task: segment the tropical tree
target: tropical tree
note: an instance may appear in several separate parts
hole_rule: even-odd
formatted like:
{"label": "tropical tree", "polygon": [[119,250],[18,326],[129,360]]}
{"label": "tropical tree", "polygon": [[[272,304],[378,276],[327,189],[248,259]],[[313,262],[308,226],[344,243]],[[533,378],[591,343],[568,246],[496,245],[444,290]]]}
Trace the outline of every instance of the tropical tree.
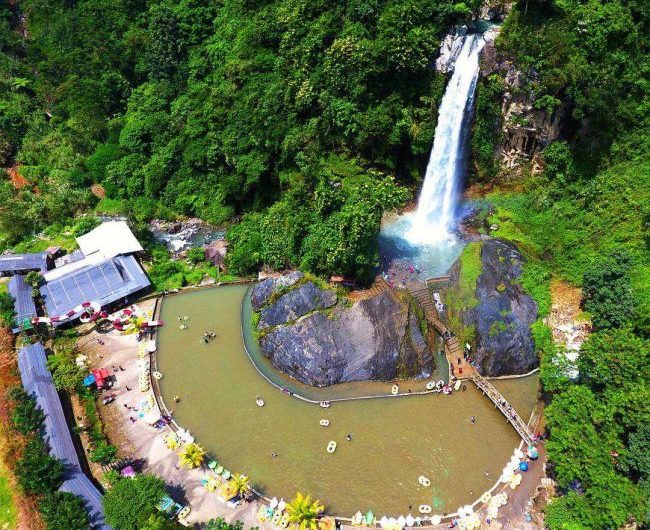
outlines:
{"label": "tropical tree", "polygon": [[90,527],[88,514],[83,500],[79,497],[71,493],[65,492],[55,492],[43,498],[39,504],[39,510],[42,516],[46,526],[46,530],[59,530],[64,528],[67,530],[88,530]]}
{"label": "tropical tree", "polygon": [[46,494],[54,492],[63,484],[64,466],[63,462],[49,455],[48,449],[40,436],[36,436],[28,442],[21,458],[17,460],[15,467],[18,483],[24,492],[36,494]]}
{"label": "tropical tree", "polygon": [[119,479],[104,495],[103,502],[107,523],[113,527],[122,530],[136,530],[141,528],[156,511],[156,506],[166,494],[165,483],[161,478],[151,475],[143,474],[130,479]]}
{"label": "tropical tree", "polygon": [[249,479],[248,476],[240,474],[234,474],[231,479],[231,483],[237,495],[243,496],[250,491],[251,487],[249,483]]}
{"label": "tropical tree", "polygon": [[298,525],[300,530],[317,530],[318,526],[317,520],[319,516],[326,508],[317,500],[312,500],[310,495],[304,495],[298,492],[295,498],[288,504],[287,509],[290,522]]}
{"label": "tropical tree", "polygon": [[181,465],[186,466],[191,469],[196,468],[201,466],[205,457],[205,450],[199,445],[195,443],[190,443],[183,448],[179,453],[179,460]]}

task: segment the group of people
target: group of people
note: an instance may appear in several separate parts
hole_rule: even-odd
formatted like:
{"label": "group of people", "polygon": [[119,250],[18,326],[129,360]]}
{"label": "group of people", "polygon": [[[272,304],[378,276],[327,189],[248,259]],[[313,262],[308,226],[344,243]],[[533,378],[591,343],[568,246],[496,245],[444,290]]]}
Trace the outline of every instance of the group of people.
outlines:
{"label": "group of people", "polygon": [[398,285],[403,288],[409,282],[416,280],[418,275],[420,274],[420,270],[419,266],[408,263],[394,262],[390,267],[387,273],[383,275],[385,281],[392,287]]}
{"label": "group of people", "polygon": [[204,343],[208,344],[207,343],[212,340],[216,337],[216,333],[214,331],[206,330],[208,331],[204,331],[203,338]]}

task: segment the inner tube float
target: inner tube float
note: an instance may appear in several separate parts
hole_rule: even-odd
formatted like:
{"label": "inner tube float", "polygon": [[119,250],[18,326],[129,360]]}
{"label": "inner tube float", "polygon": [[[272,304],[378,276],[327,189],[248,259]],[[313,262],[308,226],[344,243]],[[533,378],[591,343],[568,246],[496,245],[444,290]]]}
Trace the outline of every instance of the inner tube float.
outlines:
{"label": "inner tube float", "polygon": [[258,407],[263,407],[265,404],[264,400],[260,397],[259,396],[256,400],[256,403]]}
{"label": "inner tube float", "polygon": [[152,373],[152,377],[157,380],[158,380],[162,379],[163,375],[163,374],[158,371],[153,371]]}
{"label": "inner tube float", "polygon": [[452,393],[452,388],[447,385],[444,385],[442,390],[443,394],[448,395]]}
{"label": "inner tube float", "polygon": [[427,487],[431,485],[431,481],[426,477],[425,476],[421,476],[418,478],[418,482],[423,486]]}
{"label": "inner tube float", "polygon": [[420,513],[424,514],[428,514],[432,512],[432,507],[429,505],[428,505],[422,504],[424,505],[420,505],[418,509]]}
{"label": "inner tube float", "polygon": [[330,406],[330,402],[328,401],[321,401],[319,404],[321,408],[329,408]]}
{"label": "inner tube float", "polygon": [[399,389],[398,385],[393,385],[391,389],[391,394],[393,395],[397,395],[399,393]]}
{"label": "inner tube float", "polygon": [[325,419],[321,419],[319,423],[320,425],[325,427],[329,426],[330,422],[329,420]]}
{"label": "inner tube float", "polygon": [[426,384],[426,389],[428,390],[432,390],[434,389],[436,385],[434,381],[431,381]]}
{"label": "inner tube float", "polygon": [[331,454],[335,452],[337,445],[338,444],[334,441],[330,441],[327,446],[327,452]]}
{"label": "inner tube float", "polygon": [[488,503],[492,497],[491,493],[487,492],[485,492],[479,499],[481,503]]}
{"label": "inner tube float", "polygon": [[440,380],[436,383],[436,387],[438,390],[442,389],[442,388],[445,384],[444,380]]}

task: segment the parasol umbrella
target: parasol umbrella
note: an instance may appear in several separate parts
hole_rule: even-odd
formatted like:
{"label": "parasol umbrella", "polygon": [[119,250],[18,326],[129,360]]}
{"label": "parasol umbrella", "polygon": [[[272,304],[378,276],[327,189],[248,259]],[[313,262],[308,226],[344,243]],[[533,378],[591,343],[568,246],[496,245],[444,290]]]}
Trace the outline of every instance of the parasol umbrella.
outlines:
{"label": "parasol umbrella", "polygon": [[208,467],[213,470],[217,467],[218,464],[217,461],[213,460],[208,463]]}
{"label": "parasol umbrella", "polygon": [[286,507],[286,503],[284,499],[282,497],[277,506],[277,509],[282,512],[283,511],[284,511]]}
{"label": "parasol umbrella", "polygon": [[372,525],[374,521],[374,516],[373,512],[369,510],[366,514],[365,517],[365,523],[368,525]]}
{"label": "parasol umbrella", "polygon": [[397,520],[397,522],[400,528],[403,528],[406,524],[406,520],[404,516],[402,515],[400,515]]}
{"label": "parasol umbrella", "polygon": [[413,527],[415,523],[415,520],[410,513],[408,515],[405,520],[408,527]]}
{"label": "parasol umbrella", "polygon": [[382,528],[384,528],[388,526],[389,525],[389,521],[387,517],[385,516],[384,516],[380,519],[379,523]]}
{"label": "parasol umbrella", "polygon": [[480,497],[480,502],[483,503],[488,503],[492,497],[491,493],[487,491]]}
{"label": "parasol umbrella", "polygon": [[439,515],[435,515],[431,517],[431,523],[435,525],[440,524],[442,520],[441,516]]}

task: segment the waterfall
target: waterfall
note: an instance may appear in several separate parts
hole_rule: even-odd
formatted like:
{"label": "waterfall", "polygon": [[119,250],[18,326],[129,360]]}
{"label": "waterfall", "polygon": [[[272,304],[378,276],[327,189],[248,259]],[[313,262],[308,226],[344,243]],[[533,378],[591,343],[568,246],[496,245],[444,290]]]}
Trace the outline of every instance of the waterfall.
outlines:
{"label": "waterfall", "polygon": [[416,211],[412,217],[410,229],[406,232],[406,239],[413,245],[434,244],[450,239],[450,230],[454,220],[458,191],[458,181],[462,177],[465,161],[465,147],[467,135],[467,117],[472,104],[479,69],[478,59],[485,40],[479,35],[468,35],[456,60],[452,77],[448,84],[440,106],[434,141]]}

